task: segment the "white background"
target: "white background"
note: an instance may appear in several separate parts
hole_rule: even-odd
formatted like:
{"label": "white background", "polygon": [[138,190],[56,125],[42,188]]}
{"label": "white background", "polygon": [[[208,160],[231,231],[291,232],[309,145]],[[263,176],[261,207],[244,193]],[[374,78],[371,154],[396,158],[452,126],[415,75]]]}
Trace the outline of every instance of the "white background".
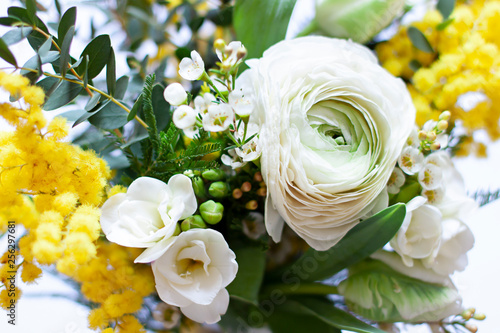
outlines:
{"label": "white background", "polygon": [[[473,306],[488,316],[484,322],[476,322],[481,333],[498,332],[499,325],[495,321],[500,318],[500,288],[499,284],[500,268],[500,200],[480,208],[468,222],[476,238],[476,245],[469,253],[469,265],[466,271],[456,274],[454,279],[464,299],[464,306],[469,307]],[[17,324],[15,328],[7,324],[8,317],[0,310],[0,332],[70,333],[93,332],[86,328],[88,310],[70,300],[76,296],[76,292],[59,280],[46,274],[37,285],[25,286],[21,284],[23,295],[17,306]],[[464,177],[467,190],[472,193],[479,189],[491,189],[495,190],[500,188],[500,141],[489,145],[489,156],[485,159],[478,159],[471,157],[455,160],[455,164]],[[77,29],[80,36],[88,35],[90,16],[93,16],[98,24],[104,20],[104,15],[93,8],[91,1],[61,1],[64,10],[73,5],[78,5]],[[27,52],[31,49],[22,42],[11,47],[21,65],[34,54]],[[303,7],[297,20],[300,24],[311,12],[308,0],[299,0]],[[19,5],[17,1],[0,0],[0,16],[5,16],[9,5]],[[75,42],[72,46],[72,54],[80,54],[85,44]],[[155,55],[154,43],[148,43],[148,47],[142,49],[141,53]],[[407,332],[426,332],[423,327],[408,327]],[[119,45],[122,37],[115,34],[113,38],[113,46]],[[116,26],[111,26],[106,29],[108,34],[119,29]],[[38,1],[50,7],[53,1]],[[8,30],[4,27],[0,27],[0,36]],[[7,67],[6,63],[0,60],[0,68]],[[5,93],[0,93],[0,100],[5,101]],[[0,250],[6,246],[5,242],[0,242]],[[4,123],[0,123],[0,128],[7,128]],[[124,65],[123,57],[117,61]]]}

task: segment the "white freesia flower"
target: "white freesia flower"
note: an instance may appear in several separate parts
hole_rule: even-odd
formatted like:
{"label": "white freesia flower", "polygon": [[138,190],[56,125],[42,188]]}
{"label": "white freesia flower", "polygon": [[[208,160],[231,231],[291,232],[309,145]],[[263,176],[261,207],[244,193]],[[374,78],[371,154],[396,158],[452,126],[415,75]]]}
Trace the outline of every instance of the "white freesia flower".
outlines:
{"label": "white freesia flower", "polygon": [[234,115],[232,108],[228,104],[224,103],[214,104],[208,107],[208,111],[203,117],[203,127],[206,131],[213,132],[218,132],[225,131],[233,121]]}
{"label": "white freesia flower", "polygon": [[197,112],[191,107],[187,105],[182,105],[175,109],[173,113],[172,120],[177,128],[182,129],[190,129],[195,125],[196,121]]}
{"label": "white freesia flower", "polygon": [[160,298],[168,304],[180,307],[182,313],[193,320],[202,323],[214,323],[220,320],[220,316],[226,312],[229,302],[229,295],[225,287],[235,278],[238,266],[235,260],[235,255],[228,246],[222,234],[212,229],[193,229],[183,232],[170,243],[161,257],[152,263],[152,267],[155,278],[157,292]]}
{"label": "white freesia flower", "polygon": [[439,248],[441,242],[442,228],[441,226],[442,216],[439,210],[435,207],[425,204],[427,200],[420,196],[414,198],[406,204],[406,216],[400,229],[391,241],[390,244],[397,253],[401,255],[403,262],[409,267],[413,266],[413,259],[421,259],[431,257],[435,257]]}
{"label": "white freesia flower", "polygon": [[178,106],[185,103],[187,99],[187,94],[183,86],[179,83],[172,83],[167,86],[164,91],[164,97],[167,102],[172,105],[177,106]]}
{"label": "white freesia flower", "polygon": [[410,96],[403,82],[395,78],[377,64],[376,58],[367,48],[349,41],[319,37],[304,37],[278,43],[266,51],[261,59],[253,59],[246,62],[250,68],[239,77],[239,85],[249,87],[254,103],[253,115],[261,127],[259,138],[262,149],[261,161],[262,173],[268,189],[266,208],[266,228],[275,241],[280,241],[284,221],[316,250],[326,250],[338,242],[351,228],[355,226],[385,188],[401,150],[414,126],[415,112]]}
{"label": "white freesia flower", "polygon": [[191,59],[186,57],[182,59],[179,65],[179,75],[185,79],[192,81],[200,79],[205,71],[204,66],[204,62],[198,52],[192,50],[191,55]]}
{"label": "white freesia flower", "polygon": [[108,240],[123,246],[141,248],[148,248],[136,260],[136,262],[151,262],[161,255],[166,243],[174,233],[178,221],[194,214],[197,208],[197,201],[189,178],[179,174],[170,178],[168,184],[154,178],[144,177],[137,178],[129,187],[126,193],[119,193],[109,198],[103,205],[101,211],[101,227]]}

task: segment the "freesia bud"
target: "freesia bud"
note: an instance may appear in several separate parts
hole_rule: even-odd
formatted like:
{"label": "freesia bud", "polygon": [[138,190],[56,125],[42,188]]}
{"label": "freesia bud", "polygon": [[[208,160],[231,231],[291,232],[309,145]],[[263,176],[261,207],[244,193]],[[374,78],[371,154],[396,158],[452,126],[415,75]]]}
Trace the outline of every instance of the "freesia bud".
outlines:
{"label": "freesia bud", "polygon": [[210,195],[216,198],[222,198],[228,195],[228,187],[226,183],[221,181],[211,183],[208,191]]}
{"label": "freesia bud", "polygon": [[218,202],[214,202],[213,200],[209,200],[200,205],[199,209],[202,217],[205,222],[209,224],[216,224],[222,220],[224,208],[222,204]]}
{"label": "freesia bud", "polygon": [[181,223],[181,227],[182,231],[186,231],[195,228],[206,228],[206,225],[204,221],[200,215],[194,215],[187,218]]}
{"label": "freesia bud", "polygon": [[192,178],[192,182],[195,195],[202,198],[206,197],[205,185],[203,181],[200,177],[195,177]]}
{"label": "freesia bud", "polygon": [[202,177],[207,180],[212,181],[218,181],[224,179],[225,175],[224,171],[219,169],[210,169],[202,172]]}
{"label": "freesia bud", "polygon": [[320,29],[332,37],[349,38],[360,43],[366,43],[374,36],[384,28],[391,23],[394,18],[401,12],[404,6],[404,0],[320,0],[316,0],[316,15],[315,20]]}
{"label": "freesia bud", "polygon": [[187,94],[183,86],[179,83],[173,83],[169,85],[168,85],[164,91],[164,97],[167,102],[172,105],[177,106],[182,105],[180,104],[185,104],[187,100]]}

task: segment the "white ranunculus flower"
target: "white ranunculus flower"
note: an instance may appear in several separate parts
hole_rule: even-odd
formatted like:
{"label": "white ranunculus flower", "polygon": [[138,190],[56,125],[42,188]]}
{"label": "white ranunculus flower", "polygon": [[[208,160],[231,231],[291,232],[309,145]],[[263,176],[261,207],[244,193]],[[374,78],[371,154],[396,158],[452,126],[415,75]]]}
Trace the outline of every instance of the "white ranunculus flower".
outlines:
{"label": "white ranunculus flower", "polygon": [[268,188],[266,208],[266,228],[275,241],[280,241],[284,221],[316,250],[326,250],[335,244],[353,227],[358,223],[385,187],[405,142],[414,126],[415,110],[405,84],[377,64],[376,57],[366,48],[350,41],[315,36],[300,38],[281,42],[268,49],[261,58],[246,61],[250,68],[239,77],[237,86],[248,86],[255,105],[252,115],[260,125],[259,142],[262,147],[261,163],[263,176]]}
{"label": "white ranunculus flower", "polygon": [[212,229],[192,229],[181,234],[173,239],[162,256],[152,263],[152,267],[155,278],[157,292],[160,298],[168,304],[180,307],[182,313],[194,321],[202,323],[214,323],[220,320],[220,316],[226,312],[229,302],[229,295],[225,287],[235,278],[238,268],[234,253],[228,246],[222,234]]}
{"label": "white ranunculus flower", "polygon": [[174,232],[178,221],[193,215],[197,208],[197,203],[190,178],[180,174],[172,176],[167,184],[157,179],[146,177],[137,178],[129,187],[126,193],[119,193],[109,198],[102,206],[100,220],[102,229],[108,240],[123,246],[141,248],[147,248],[136,260],[136,262],[151,262],[161,255]]}
{"label": "white ranunculus flower", "polygon": [[413,259],[421,259],[429,257],[435,257],[437,253],[441,241],[442,229],[441,225],[442,217],[441,213],[436,207],[426,204],[426,199],[420,196],[414,198],[406,204],[406,216],[400,229],[391,241],[390,244],[393,248],[401,257],[404,263],[409,267],[413,266]]}

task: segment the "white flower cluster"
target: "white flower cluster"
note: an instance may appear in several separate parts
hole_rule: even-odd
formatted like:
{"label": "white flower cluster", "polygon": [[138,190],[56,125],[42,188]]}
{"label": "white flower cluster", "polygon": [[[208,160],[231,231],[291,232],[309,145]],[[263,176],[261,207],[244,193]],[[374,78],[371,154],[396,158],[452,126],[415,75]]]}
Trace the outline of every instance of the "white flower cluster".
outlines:
{"label": "white flower cluster", "polygon": [[179,307],[182,313],[194,321],[205,323],[214,323],[220,320],[220,316],[226,312],[229,302],[229,296],[225,287],[235,278],[238,266],[235,260],[235,255],[219,232],[211,229],[193,229],[180,233],[178,222],[194,214],[197,209],[197,203],[191,181],[187,176],[181,174],[172,176],[167,184],[159,180],[147,177],[141,177],[132,182],[126,193],[119,193],[109,198],[102,206],[101,221],[102,229],[108,240],[123,246],[147,249],[134,262],[151,263],[155,278],[158,295],[167,304]]}
{"label": "white flower cluster", "polygon": [[[194,98],[193,105],[189,105],[186,92],[180,83],[172,83],[164,90],[164,97],[172,106],[177,106],[173,114],[173,121],[176,127],[183,130],[186,136],[192,138],[196,136],[201,128],[208,132],[228,132],[237,147],[228,151],[229,155],[223,155],[222,162],[234,168],[242,167],[245,163],[259,158],[261,149],[258,138],[258,126],[252,122],[251,114],[253,109],[252,95],[236,83],[235,88],[229,81],[225,82],[214,76],[209,77],[205,71],[203,59],[196,51],[192,51],[191,58],[183,58],[179,66],[179,75],[188,81],[202,80],[206,82],[212,87],[217,95],[207,92]],[[241,63],[246,54],[246,50],[240,42],[232,42],[226,46],[222,41],[216,41],[216,53],[220,61],[218,64],[223,72],[232,73]]]}

